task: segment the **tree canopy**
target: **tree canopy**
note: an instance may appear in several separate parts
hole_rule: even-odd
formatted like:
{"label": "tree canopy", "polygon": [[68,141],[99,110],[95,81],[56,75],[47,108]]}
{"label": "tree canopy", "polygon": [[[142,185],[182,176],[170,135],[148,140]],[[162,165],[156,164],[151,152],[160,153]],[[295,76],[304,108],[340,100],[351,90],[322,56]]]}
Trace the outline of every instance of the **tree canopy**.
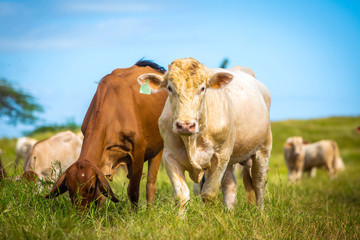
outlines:
{"label": "tree canopy", "polygon": [[34,123],[38,117],[34,114],[37,112],[42,112],[43,108],[36,102],[34,97],[20,89],[15,89],[12,84],[8,81],[4,79],[0,79],[0,120],[6,119],[9,124],[15,125],[19,123],[28,124]]}

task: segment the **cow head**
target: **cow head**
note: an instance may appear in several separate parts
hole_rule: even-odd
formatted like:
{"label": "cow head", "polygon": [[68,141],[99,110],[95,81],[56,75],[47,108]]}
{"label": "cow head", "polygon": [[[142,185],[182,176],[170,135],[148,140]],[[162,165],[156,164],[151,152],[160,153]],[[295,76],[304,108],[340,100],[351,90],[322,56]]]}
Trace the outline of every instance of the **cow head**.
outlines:
{"label": "cow head", "polygon": [[92,163],[88,161],[84,160],[79,160],[70,166],[60,177],[54,185],[50,192],[46,197],[47,198],[56,197],[68,191],[71,199],[73,203],[77,206],[81,208],[89,207],[91,202],[95,202],[96,206],[101,205],[105,199],[103,195],[110,198],[114,202],[120,202],[115,196],[109,184],[106,179],[104,174]]}
{"label": "cow head", "polygon": [[168,70],[164,76],[153,74],[143,74],[138,79],[138,83],[143,84],[148,83],[153,92],[166,88],[169,94],[169,99],[173,114],[173,130],[175,133],[189,135],[198,133],[200,130],[200,122],[204,121],[204,116],[206,116],[205,107],[205,97],[207,89],[220,89],[227,85],[233,78],[233,74],[226,72],[218,72],[213,74],[208,68],[194,59],[190,58],[174,60],[169,66]]}
{"label": "cow head", "polygon": [[291,181],[295,181],[299,180],[302,176],[304,163],[304,152],[303,147],[304,143],[302,137],[296,136],[295,137],[291,137],[287,139],[285,144],[284,147],[285,160],[288,168],[288,179]]}

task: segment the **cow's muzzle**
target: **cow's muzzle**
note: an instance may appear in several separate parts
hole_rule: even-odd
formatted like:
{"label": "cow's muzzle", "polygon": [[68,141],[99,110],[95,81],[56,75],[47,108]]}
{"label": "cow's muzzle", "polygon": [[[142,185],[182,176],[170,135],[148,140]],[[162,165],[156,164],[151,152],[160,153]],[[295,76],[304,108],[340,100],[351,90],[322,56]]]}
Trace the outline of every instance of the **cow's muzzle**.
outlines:
{"label": "cow's muzzle", "polygon": [[184,122],[178,121],[176,121],[174,125],[175,125],[174,127],[179,134],[193,134],[197,132],[198,131],[198,127],[197,121],[193,120]]}

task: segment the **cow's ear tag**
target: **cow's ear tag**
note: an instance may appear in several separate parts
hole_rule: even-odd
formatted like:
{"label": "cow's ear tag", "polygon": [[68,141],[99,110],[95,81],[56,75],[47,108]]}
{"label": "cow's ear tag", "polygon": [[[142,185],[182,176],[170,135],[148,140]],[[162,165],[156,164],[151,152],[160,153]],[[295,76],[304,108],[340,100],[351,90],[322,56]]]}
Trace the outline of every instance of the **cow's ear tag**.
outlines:
{"label": "cow's ear tag", "polygon": [[149,81],[149,79],[147,79],[145,84],[143,84],[140,88],[140,93],[150,95],[151,93],[151,88],[150,88],[148,83]]}

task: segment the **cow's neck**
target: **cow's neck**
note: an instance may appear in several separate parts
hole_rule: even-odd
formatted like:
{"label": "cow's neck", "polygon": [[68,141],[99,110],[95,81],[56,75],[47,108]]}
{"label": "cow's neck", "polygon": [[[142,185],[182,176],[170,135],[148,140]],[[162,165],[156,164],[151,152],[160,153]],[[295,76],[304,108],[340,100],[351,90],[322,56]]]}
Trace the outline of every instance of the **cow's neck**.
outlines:
{"label": "cow's neck", "polygon": [[210,168],[210,161],[212,157],[213,153],[211,142],[207,140],[207,137],[201,133],[196,134],[188,136],[181,136],[182,139],[187,152],[188,159],[192,167],[192,171],[189,171],[190,178],[195,182],[199,182],[202,178],[203,174],[206,169]]}

